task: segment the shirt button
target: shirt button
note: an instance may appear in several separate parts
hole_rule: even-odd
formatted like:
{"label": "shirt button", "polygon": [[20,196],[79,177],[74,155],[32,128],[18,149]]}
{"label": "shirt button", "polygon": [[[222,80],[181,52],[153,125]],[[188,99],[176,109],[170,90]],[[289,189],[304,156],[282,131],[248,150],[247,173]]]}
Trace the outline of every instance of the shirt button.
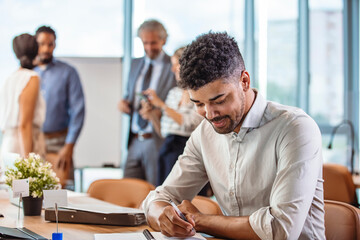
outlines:
{"label": "shirt button", "polygon": [[234,192],[232,190],[230,193],[230,196],[233,196],[234,194]]}

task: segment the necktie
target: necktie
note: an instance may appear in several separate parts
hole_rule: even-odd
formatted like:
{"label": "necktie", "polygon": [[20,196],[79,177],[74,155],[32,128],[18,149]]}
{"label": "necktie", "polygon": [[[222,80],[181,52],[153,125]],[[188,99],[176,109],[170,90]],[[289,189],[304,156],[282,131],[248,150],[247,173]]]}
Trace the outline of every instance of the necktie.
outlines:
{"label": "necktie", "polygon": [[[145,74],[143,82],[142,89],[143,91],[149,88],[151,79],[152,71],[152,67],[153,67],[151,63],[150,63],[146,73]],[[148,122],[139,115],[138,122],[139,127],[142,129],[143,129],[147,126]]]}

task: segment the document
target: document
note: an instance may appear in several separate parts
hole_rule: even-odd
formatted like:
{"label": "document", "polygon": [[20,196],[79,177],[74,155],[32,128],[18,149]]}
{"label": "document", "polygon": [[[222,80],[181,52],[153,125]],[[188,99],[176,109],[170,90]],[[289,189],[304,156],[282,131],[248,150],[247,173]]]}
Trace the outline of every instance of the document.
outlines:
{"label": "document", "polygon": [[[95,240],[114,240],[118,239],[135,240],[148,240],[142,232],[137,232],[135,233],[122,233],[102,234],[95,234],[94,237]],[[200,233],[196,233],[195,235],[191,237],[185,238],[167,237],[162,234],[159,232],[151,232],[151,233],[154,237],[157,240],[206,240]]]}

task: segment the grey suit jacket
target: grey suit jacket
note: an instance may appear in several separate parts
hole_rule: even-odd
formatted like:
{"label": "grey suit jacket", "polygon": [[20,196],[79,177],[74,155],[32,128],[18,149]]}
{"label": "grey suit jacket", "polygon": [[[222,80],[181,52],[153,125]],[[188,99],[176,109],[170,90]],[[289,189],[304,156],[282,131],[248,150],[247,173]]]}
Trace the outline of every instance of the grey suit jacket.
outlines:
{"label": "grey suit jacket", "polygon": [[[164,64],[163,66],[161,75],[157,86],[155,90],[157,95],[165,102],[168,93],[172,88],[176,86],[176,82],[175,77],[171,69],[171,60],[169,55],[165,54],[163,60]],[[137,58],[132,60],[128,81],[127,94],[124,98],[129,101],[132,107],[135,99],[135,94],[136,81],[138,78],[145,63],[145,57],[141,58]],[[130,134],[129,139],[129,144],[132,138],[131,129],[131,122],[133,114],[134,109],[131,109],[130,129],[129,134]],[[154,129],[152,133],[156,135]]]}

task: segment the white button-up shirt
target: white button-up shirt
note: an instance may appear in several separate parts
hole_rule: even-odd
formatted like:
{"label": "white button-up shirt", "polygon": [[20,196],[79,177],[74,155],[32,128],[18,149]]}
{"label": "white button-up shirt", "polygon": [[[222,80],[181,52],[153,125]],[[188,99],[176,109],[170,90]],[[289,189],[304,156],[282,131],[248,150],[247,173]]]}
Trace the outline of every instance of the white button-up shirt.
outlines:
{"label": "white button-up shirt", "polygon": [[238,134],[234,132],[227,134],[220,134],[216,133],[210,123],[205,119],[192,134],[183,153],[180,157],[166,181],[154,191],[149,194],[143,204],[146,215],[150,202],[155,201],[166,201],[170,199],[179,203],[185,199],[191,200],[208,181],[224,214],[228,216],[250,216],[250,225],[261,239],[325,239],[323,190],[322,167],[321,135],[317,124],[305,113],[300,109],[266,101],[258,92],[255,102],[247,115]]}

